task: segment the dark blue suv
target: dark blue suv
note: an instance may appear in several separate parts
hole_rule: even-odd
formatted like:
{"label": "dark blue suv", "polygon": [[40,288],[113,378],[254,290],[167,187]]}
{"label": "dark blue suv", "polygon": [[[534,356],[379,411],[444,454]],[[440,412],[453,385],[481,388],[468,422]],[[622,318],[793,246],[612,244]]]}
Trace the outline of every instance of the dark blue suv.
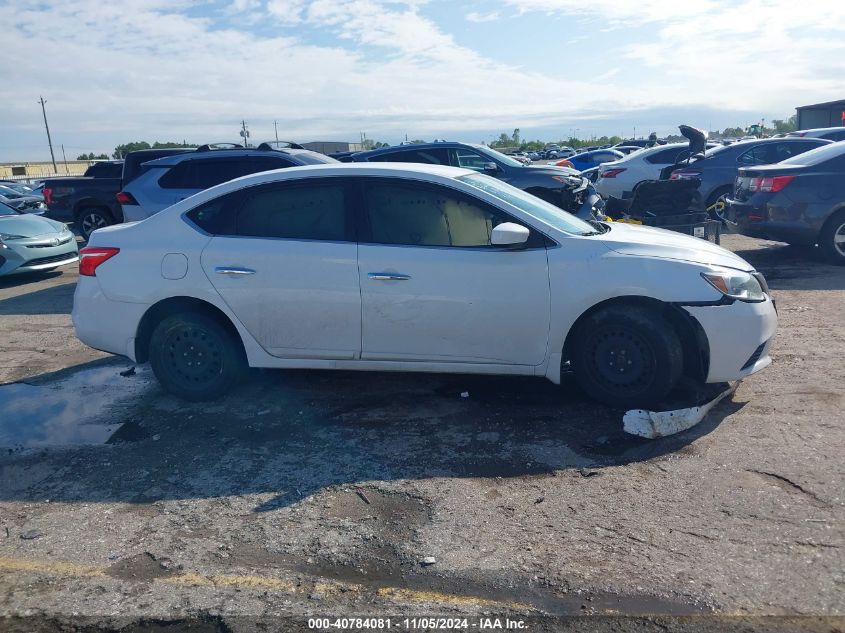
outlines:
{"label": "dark blue suv", "polygon": [[408,144],[356,153],[346,159],[356,162],[393,162],[449,165],[474,170],[497,178],[567,210],[572,208],[572,187],[569,178],[578,175],[577,171],[562,167],[525,165],[509,157],[486,146],[456,142],[436,142],[420,144]]}

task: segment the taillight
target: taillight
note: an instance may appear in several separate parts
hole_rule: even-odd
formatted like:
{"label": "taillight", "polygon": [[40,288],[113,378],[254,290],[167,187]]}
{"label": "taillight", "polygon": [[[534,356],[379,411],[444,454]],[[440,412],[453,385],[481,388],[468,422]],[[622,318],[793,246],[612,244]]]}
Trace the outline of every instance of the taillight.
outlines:
{"label": "taillight", "polygon": [[122,191],[115,195],[118,202],[122,205],[138,205],[138,203],[132,194]]}
{"label": "taillight", "polygon": [[42,194],[44,198],[46,204],[48,205],[52,204],[52,196],[53,192],[52,188],[46,187],[44,187],[43,190]]}
{"label": "taillight", "polygon": [[602,178],[614,178],[618,175],[626,170],[626,168],[613,168],[602,172],[598,175]]}
{"label": "taillight", "polygon": [[749,186],[749,191],[758,192],[768,192],[775,193],[782,190],[794,180],[795,176],[775,176],[773,177],[755,177],[751,179]]}
{"label": "taillight", "polygon": [[87,276],[96,276],[96,269],[103,263],[112,257],[119,253],[120,249],[112,247],[84,247],[79,252],[80,257],[79,270],[80,275]]}
{"label": "taillight", "polygon": [[669,180],[680,180],[698,178],[700,177],[702,172],[693,170],[676,170],[671,173]]}
{"label": "taillight", "polygon": [[574,169],[574,165],[568,160],[564,159],[557,162],[556,165],[557,166],[572,168]]}

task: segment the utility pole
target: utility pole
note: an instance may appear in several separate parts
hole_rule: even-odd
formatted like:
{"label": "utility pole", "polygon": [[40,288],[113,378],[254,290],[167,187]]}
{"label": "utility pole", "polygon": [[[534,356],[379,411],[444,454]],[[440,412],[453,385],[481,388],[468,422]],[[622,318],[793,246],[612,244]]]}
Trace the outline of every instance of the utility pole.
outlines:
{"label": "utility pole", "polygon": [[249,133],[246,125],[245,120],[242,120],[242,129],[240,133],[244,140],[244,146],[248,148],[249,146]]}
{"label": "utility pole", "polygon": [[274,120],[274,127],[276,143],[278,144],[279,140],[278,135],[277,122],[278,121]]}
{"label": "utility pole", "polygon": [[69,169],[68,171],[67,161],[63,144],[61,144],[62,153],[64,162],[65,169],[67,174],[69,175]]}
{"label": "utility pole", "polygon": [[45,127],[47,134],[53,168],[56,175],[57,173],[57,169],[52,143],[49,128],[47,121],[45,105],[46,101],[44,100],[42,95],[39,101],[41,105],[44,119]]}

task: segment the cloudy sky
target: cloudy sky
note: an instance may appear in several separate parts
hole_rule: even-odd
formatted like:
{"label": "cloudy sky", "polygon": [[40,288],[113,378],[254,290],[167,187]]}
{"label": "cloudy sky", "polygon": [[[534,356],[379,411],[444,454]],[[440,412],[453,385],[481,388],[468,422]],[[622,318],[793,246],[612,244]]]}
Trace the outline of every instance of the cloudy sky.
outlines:
{"label": "cloudy sky", "polygon": [[0,161],[49,159],[38,97],[43,94],[55,145],[64,144],[69,158],[85,151],[111,151],[117,143],[133,140],[237,141],[241,119],[246,119],[254,141],[273,138],[273,120],[278,121],[280,138],[292,140],[357,140],[362,131],[375,140],[398,142],[405,137],[484,141],[519,126],[523,137],[553,139],[578,135],[671,133],[680,122],[712,129],[790,116],[796,105],[845,98],[845,13],[839,0],[417,0],[0,0],[1,47],[4,84],[0,99]]}

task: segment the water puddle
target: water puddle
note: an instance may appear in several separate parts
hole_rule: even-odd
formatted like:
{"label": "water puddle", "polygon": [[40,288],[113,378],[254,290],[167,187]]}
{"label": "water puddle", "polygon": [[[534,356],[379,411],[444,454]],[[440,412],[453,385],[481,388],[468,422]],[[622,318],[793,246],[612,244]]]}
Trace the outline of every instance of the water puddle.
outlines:
{"label": "water puddle", "polygon": [[147,368],[138,368],[134,374],[124,377],[119,374],[126,367],[118,365],[109,365],[80,371],[53,383],[41,385],[16,383],[0,386],[0,447],[17,450],[53,446],[104,444],[121,426],[126,409],[151,383],[151,371]]}

